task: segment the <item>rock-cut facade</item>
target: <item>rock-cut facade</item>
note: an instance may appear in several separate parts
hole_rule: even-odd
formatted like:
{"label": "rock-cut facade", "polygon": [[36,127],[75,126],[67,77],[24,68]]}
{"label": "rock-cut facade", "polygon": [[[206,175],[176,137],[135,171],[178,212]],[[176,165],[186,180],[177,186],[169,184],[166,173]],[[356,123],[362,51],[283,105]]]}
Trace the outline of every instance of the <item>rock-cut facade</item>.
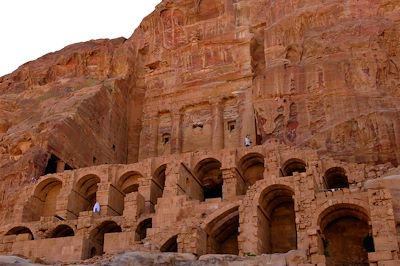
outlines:
{"label": "rock-cut facade", "polygon": [[[392,0],[274,0],[164,0],[147,16],[129,39],[97,40],[72,45],[23,65],[15,71],[0,78],[0,254],[39,258],[49,262],[73,263],[106,254],[111,255],[127,251],[191,253],[197,256],[212,254],[232,254],[240,261],[253,258],[266,265],[399,265],[400,219],[400,171],[397,167],[400,159],[400,42],[400,2]],[[246,135],[251,141],[251,146],[245,146]],[[101,212],[92,212],[96,202]]]}

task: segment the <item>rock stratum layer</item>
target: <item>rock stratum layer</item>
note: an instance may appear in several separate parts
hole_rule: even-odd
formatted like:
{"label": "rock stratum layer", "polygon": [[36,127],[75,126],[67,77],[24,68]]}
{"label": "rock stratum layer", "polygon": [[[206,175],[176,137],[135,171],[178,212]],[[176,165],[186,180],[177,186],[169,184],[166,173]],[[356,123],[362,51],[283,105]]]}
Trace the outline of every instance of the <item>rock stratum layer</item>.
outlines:
{"label": "rock stratum layer", "polygon": [[255,145],[279,143],[298,148],[312,148],[322,157],[327,156],[350,163],[387,164],[398,165],[400,157],[400,98],[400,2],[396,0],[245,0],[164,0],[147,16],[129,39],[98,40],[75,44],[25,64],[12,73],[0,78],[0,223],[5,224],[11,223],[17,214],[12,206],[21,203],[18,196],[45,174],[103,164],[128,164],[149,158],[202,150],[233,149],[242,146],[243,137],[249,134]]}

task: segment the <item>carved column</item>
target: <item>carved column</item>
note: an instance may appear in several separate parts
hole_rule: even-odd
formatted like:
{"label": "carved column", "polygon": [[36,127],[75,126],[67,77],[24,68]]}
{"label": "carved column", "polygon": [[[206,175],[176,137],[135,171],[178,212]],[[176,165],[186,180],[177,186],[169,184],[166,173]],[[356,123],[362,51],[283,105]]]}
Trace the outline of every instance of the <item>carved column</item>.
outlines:
{"label": "carved column", "polygon": [[240,145],[238,146],[243,146],[244,138],[249,134],[252,141],[252,146],[256,145],[255,119],[254,114],[254,109],[252,101],[251,87],[245,88],[243,92],[240,94],[239,103],[239,109],[241,114],[240,135]]}
{"label": "carved column", "polygon": [[141,134],[140,142],[141,144],[139,148],[139,160],[141,160],[152,157],[156,157],[157,155],[158,135],[158,131],[159,117],[158,113],[154,113],[150,117],[146,117],[143,122],[143,128]]}
{"label": "carved column", "polygon": [[225,148],[224,147],[224,120],[223,115],[224,109],[223,104],[221,99],[217,98],[213,98],[209,100],[212,108],[212,146],[213,150],[217,150]]}
{"label": "carved column", "polygon": [[171,153],[181,153],[182,149],[182,135],[181,131],[182,119],[182,113],[180,110],[176,109],[177,110],[172,110],[171,114],[172,118],[171,135]]}

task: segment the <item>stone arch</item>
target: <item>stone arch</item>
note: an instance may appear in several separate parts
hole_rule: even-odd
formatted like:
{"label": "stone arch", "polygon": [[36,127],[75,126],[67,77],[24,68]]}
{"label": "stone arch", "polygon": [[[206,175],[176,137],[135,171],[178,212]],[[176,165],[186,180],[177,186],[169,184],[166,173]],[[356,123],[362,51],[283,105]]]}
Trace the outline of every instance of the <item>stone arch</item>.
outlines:
{"label": "stone arch", "polygon": [[160,251],[163,252],[178,252],[178,243],[177,241],[178,235],[175,235],[170,238],[161,246]]}
{"label": "stone arch", "polygon": [[7,231],[8,232],[4,235],[16,235],[27,234],[29,240],[34,240],[34,236],[32,232],[32,230],[25,226],[16,226]]}
{"label": "stone arch", "polygon": [[221,165],[222,165],[220,161],[214,158],[206,158],[197,163],[195,167],[194,172],[200,183],[202,187],[203,193],[203,199],[214,198],[222,198],[223,177],[222,176]]}
{"label": "stone arch", "polygon": [[108,233],[111,233],[122,232],[121,226],[116,222],[112,220],[108,220],[102,222],[93,229],[89,234],[89,248],[87,252],[87,258],[90,258],[94,256],[101,256],[104,252],[104,235]]}
{"label": "stone arch", "polygon": [[168,165],[164,164],[160,166],[153,172],[152,179],[150,190],[150,199],[152,206],[152,211],[154,211],[154,207],[157,203],[157,199],[161,197],[162,197],[164,191],[166,179],[166,172],[167,166]]}
{"label": "stone arch", "polygon": [[248,153],[239,160],[238,166],[243,177],[245,184],[245,191],[246,193],[248,187],[253,185],[256,181],[261,180],[263,179],[264,171],[265,170],[264,165],[264,160],[265,156],[259,153]]}
{"label": "stone arch", "polygon": [[152,228],[152,218],[148,218],[144,219],[140,222],[139,222],[135,231],[135,241],[140,241],[146,238],[147,236],[147,229]]}
{"label": "stone arch", "polygon": [[326,266],[341,265],[369,265],[368,260],[368,252],[374,252],[374,244],[369,224],[370,220],[367,210],[363,207],[355,204],[345,203],[338,203],[324,209],[318,216],[318,224],[320,229],[319,234],[320,238],[319,245],[319,253],[326,256]]}
{"label": "stone arch", "polygon": [[235,205],[233,206],[228,206],[225,208],[210,216],[204,223],[203,227],[207,235],[207,253],[212,254],[233,254],[238,255],[239,253],[238,241],[239,229],[239,205]]}
{"label": "stone arch", "polygon": [[32,212],[31,220],[34,221],[40,220],[41,216],[47,217],[56,215],[56,210],[57,200],[61,189],[63,184],[61,180],[55,177],[50,177],[52,178],[47,178],[43,180],[35,187],[33,195],[28,205],[29,205],[30,210],[26,210]]}
{"label": "stone arch", "polygon": [[112,197],[114,198],[114,209],[121,215],[123,214],[125,207],[125,196],[130,193],[134,192],[138,192],[139,188],[139,180],[143,178],[142,174],[136,171],[128,171],[121,175],[116,182],[116,186],[117,190],[113,190],[109,192],[112,193]]}
{"label": "stone arch", "polygon": [[293,158],[288,160],[282,165],[280,172],[281,171],[281,176],[292,176],[294,172],[296,172],[301,173],[306,172],[306,164],[303,160],[295,158]]}
{"label": "stone arch", "polygon": [[48,238],[57,238],[74,236],[75,234],[74,229],[69,225],[65,224],[61,224],[57,226],[48,233]]}
{"label": "stone arch", "polygon": [[315,214],[312,222],[312,226],[315,228],[320,228],[321,222],[322,217],[326,216],[327,214],[335,208],[337,208],[344,205],[351,206],[356,209],[358,209],[360,213],[364,213],[368,218],[369,216],[369,207],[368,202],[366,202],[362,200],[356,199],[352,199],[352,203],[351,204],[347,202],[346,203],[344,199],[337,199],[333,202],[333,206],[331,202],[327,201],[318,208],[317,209],[314,213]]}
{"label": "stone arch", "polygon": [[96,196],[98,188],[98,184],[99,184],[101,180],[98,176],[93,174],[89,174],[82,177],[76,182],[75,187],[75,192],[78,194],[74,196],[74,201],[75,211],[78,216],[80,211],[90,211],[94,205],[96,201]]}
{"label": "stone arch", "polygon": [[119,177],[119,178],[116,185],[117,185],[118,189],[125,194],[127,194],[133,192],[137,192],[139,187],[139,179],[143,178],[142,174],[136,171],[128,171]]}
{"label": "stone arch", "polygon": [[324,175],[324,181],[327,189],[329,189],[348,188],[349,186],[348,178],[344,169],[340,167],[332,167],[327,170]]}
{"label": "stone arch", "polygon": [[297,248],[297,236],[295,220],[294,199],[293,201],[294,192],[290,187],[283,185],[273,185],[266,188],[262,191],[258,200],[258,208],[257,212],[258,222],[258,235],[261,253],[266,253],[270,254],[275,253],[284,253]]}

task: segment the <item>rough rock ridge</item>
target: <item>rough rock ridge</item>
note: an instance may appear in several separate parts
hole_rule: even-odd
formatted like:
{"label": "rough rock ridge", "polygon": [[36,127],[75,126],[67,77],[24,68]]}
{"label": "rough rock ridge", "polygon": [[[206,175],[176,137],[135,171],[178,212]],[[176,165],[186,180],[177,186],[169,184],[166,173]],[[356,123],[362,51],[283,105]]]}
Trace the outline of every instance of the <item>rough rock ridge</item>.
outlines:
{"label": "rough rock ridge", "polygon": [[[149,266],[169,265],[170,266],[182,266],[186,265],[197,266],[240,266],[265,266],[269,265],[280,266],[292,266],[301,264],[306,262],[306,255],[304,251],[294,251],[294,250],[284,254],[278,254],[247,257],[242,257],[231,255],[205,255],[198,258],[192,254],[181,253],[160,253],[130,252],[118,255],[108,260],[104,259],[97,262],[86,261],[83,265],[100,266],[115,266],[126,265]],[[16,265],[25,266],[38,266],[43,264],[35,264],[21,258],[12,256],[0,256],[0,263],[4,266],[12,266]],[[59,265],[56,261],[53,265]],[[72,265],[79,265],[77,264],[69,264]]]}

